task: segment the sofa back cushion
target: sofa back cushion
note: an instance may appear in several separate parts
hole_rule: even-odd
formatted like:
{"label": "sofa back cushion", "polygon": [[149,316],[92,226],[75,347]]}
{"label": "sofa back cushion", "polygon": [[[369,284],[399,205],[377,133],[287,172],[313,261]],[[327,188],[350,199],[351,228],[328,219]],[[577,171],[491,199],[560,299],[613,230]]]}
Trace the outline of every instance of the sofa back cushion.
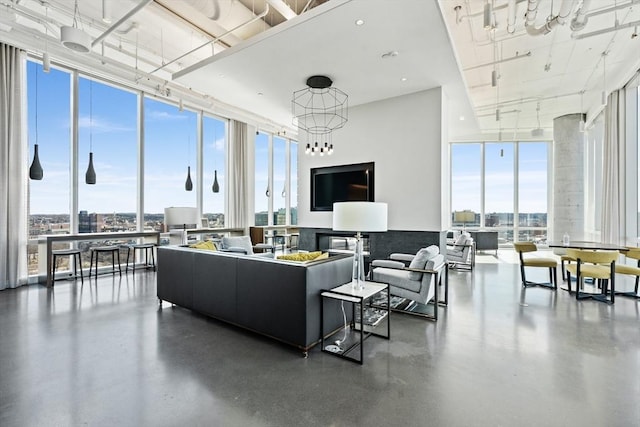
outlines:
{"label": "sofa back cushion", "polygon": [[246,254],[251,255],[254,253],[251,241],[249,236],[226,236],[222,238],[222,249],[229,250],[229,249],[240,248],[244,250]]}
{"label": "sofa back cushion", "polygon": [[[428,261],[435,257],[439,254],[439,247],[435,245],[430,246],[425,248],[421,248],[411,262],[408,268],[424,269]],[[421,281],[423,273],[417,272],[409,272],[408,276],[410,280]]]}

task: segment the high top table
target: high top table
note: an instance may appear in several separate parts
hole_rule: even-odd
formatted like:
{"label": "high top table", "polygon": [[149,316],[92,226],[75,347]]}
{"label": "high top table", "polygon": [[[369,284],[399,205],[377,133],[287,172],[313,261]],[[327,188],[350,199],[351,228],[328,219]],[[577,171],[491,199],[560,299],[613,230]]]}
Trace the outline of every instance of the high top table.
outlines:
{"label": "high top table", "polygon": [[111,240],[117,240],[137,238],[144,238],[153,241],[156,245],[160,245],[160,232],[156,231],[126,231],[124,232],[111,232],[89,233],[46,235],[38,236],[38,279],[39,283],[45,283],[49,288],[53,283],[52,276],[50,267],[52,262],[52,246],[54,242],[90,241]]}

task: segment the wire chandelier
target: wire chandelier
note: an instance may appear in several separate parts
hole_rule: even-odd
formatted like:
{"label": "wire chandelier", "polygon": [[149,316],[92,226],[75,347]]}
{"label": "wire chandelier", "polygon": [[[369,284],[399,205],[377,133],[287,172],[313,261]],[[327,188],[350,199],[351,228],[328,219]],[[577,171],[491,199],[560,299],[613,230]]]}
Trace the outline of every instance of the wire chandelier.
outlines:
{"label": "wire chandelier", "polygon": [[294,122],[302,130],[307,132],[308,138],[305,153],[313,155],[317,152],[321,155],[333,153],[332,132],[343,127],[348,120],[348,95],[342,91],[332,86],[332,80],[327,76],[316,75],[308,78],[306,82],[307,87],[293,93],[292,106],[292,111],[294,118]]}

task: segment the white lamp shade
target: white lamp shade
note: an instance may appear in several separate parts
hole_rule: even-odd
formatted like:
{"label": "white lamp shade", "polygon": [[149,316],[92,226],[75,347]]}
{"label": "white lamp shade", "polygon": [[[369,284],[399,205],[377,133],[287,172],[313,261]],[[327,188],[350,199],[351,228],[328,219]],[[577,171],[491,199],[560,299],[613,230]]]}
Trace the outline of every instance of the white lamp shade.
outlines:
{"label": "white lamp shade", "polygon": [[200,225],[200,217],[198,214],[197,208],[191,207],[169,207],[164,209],[165,225],[168,227],[177,225],[181,226],[188,225]]}
{"label": "white lamp shade", "polygon": [[333,204],[333,230],[338,231],[373,232],[380,232],[387,231],[387,225],[388,207],[386,203],[372,202],[338,202]]}
{"label": "white lamp shade", "polygon": [[75,27],[69,26],[63,26],[59,29],[61,30],[61,42],[63,46],[74,51],[82,53],[86,53],[90,52],[91,48],[91,39],[89,35],[80,29]]}

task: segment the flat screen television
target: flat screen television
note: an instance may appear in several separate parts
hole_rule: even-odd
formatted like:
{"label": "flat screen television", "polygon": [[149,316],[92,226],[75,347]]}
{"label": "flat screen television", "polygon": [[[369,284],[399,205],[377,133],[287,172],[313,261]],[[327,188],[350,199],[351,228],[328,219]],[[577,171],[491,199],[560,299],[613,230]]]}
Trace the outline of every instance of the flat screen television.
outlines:
{"label": "flat screen television", "polygon": [[333,211],[333,202],[358,201],[375,201],[374,184],[374,162],[327,167],[311,169],[311,211]]}

